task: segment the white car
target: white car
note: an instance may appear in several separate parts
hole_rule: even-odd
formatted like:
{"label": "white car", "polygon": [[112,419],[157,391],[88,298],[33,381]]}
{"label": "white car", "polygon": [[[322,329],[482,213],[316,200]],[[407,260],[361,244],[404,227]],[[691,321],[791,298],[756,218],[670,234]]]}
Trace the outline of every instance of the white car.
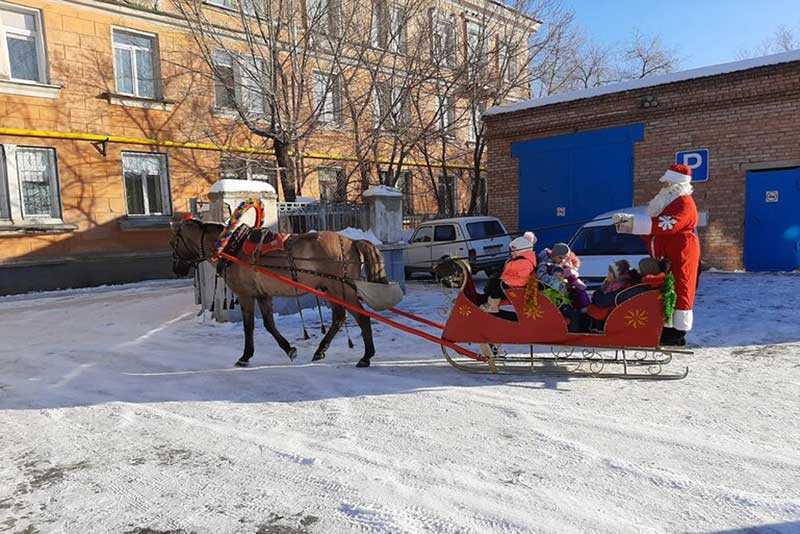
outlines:
{"label": "white car", "polygon": [[422,223],[415,230],[404,253],[405,271],[407,277],[416,272],[432,273],[438,263],[447,258],[468,258],[473,272],[485,271],[489,274],[501,270],[508,256],[511,239],[501,222],[496,217],[480,216],[471,216],[434,220]]}
{"label": "white car", "polygon": [[[642,216],[646,216],[646,207],[622,208],[599,215],[592,221],[583,225],[575,234],[568,243],[571,249],[581,259],[580,272],[581,278],[587,285],[590,290],[596,289],[601,285],[607,274],[609,264],[616,260],[627,259],[632,268],[637,268],[639,261],[648,256],[647,244],[641,236],[629,234],[618,234],[610,218],[615,213],[628,213]],[[698,226],[705,226],[707,219],[706,212],[700,212]]]}
{"label": "white car", "polygon": [[599,215],[594,219],[600,219],[585,224],[578,230],[568,243],[571,249],[580,259],[580,277],[587,285],[590,291],[599,288],[607,274],[609,264],[616,260],[627,259],[632,268],[636,268],[640,260],[648,256],[647,246],[641,236],[628,234],[618,234],[610,218],[615,213],[621,212],[645,216],[645,207],[634,208],[624,208]]}

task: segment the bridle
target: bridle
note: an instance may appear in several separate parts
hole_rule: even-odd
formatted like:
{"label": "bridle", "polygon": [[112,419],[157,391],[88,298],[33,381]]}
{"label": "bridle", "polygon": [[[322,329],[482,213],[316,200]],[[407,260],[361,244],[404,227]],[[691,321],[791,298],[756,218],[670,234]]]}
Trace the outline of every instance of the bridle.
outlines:
{"label": "bridle", "polygon": [[191,221],[196,222],[199,226],[201,231],[199,249],[200,254],[199,257],[191,259],[185,258],[178,254],[178,243],[180,243],[186,252],[192,249],[188,244],[185,237],[182,233],[183,225],[179,225],[175,233],[176,240],[175,245],[173,248],[173,265],[180,261],[189,263],[196,267],[201,262],[211,259],[213,255],[207,255],[204,247],[205,235],[207,231],[205,226],[201,221],[194,219],[186,219],[186,221]]}

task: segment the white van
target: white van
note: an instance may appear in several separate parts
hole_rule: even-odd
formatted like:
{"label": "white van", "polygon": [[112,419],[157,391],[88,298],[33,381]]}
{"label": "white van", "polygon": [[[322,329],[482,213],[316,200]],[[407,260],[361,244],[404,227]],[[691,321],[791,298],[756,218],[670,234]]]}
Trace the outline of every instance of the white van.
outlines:
{"label": "white van", "polygon": [[[581,278],[587,285],[590,290],[598,289],[607,275],[609,263],[621,259],[627,259],[632,268],[637,268],[639,260],[648,256],[647,244],[641,236],[629,234],[618,234],[610,218],[615,213],[628,213],[640,216],[646,216],[646,206],[629,208],[622,208],[598,215],[594,220],[583,225],[574,235],[568,243],[571,249],[581,259],[580,274]],[[705,226],[707,222],[707,212],[700,212],[698,226]]]}
{"label": "white van", "polygon": [[405,272],[407,277],[416,272],[432,273],[437,264],[442,260],[448,258],[468,258],[474,274],[482,270],[489,274],[501,270],[508,256],[511,239],[501,222],[496,217],[480,216],[471,216],[428,221],[417,227],[404,251]]}

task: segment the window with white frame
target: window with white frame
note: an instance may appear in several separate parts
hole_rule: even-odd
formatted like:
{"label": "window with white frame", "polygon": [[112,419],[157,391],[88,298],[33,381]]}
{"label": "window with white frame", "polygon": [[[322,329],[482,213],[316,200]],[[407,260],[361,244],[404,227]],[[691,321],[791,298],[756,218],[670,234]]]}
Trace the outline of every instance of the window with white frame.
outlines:
{"label": "window with white frame", "polygon": [[116,85],[116,90],[118,94],[154,99],[159,97],[157,43],[156,36],[122,29],[113,29],[114,66]]}
{"label": "window with white frame", "polygon": [[151,153],[122,152],[122,166],[128,215],[138,216],[145,215],[170,215],[172,211],[169,180],[166,155]]}
{"label": "window with white frame", "polygon": [[234,179],[263,181],[271,184],[277,193],[278,187],[278,172],[275,163],[271,161],[242,158],[230,156],[222,156],[220,159],[220,179]]}
{"label": "window with white frame", "polygon": [[470,64],[482,64],[486,63],[488,59],[487,48],[487,38],[484,27],[476,21],[467,21],[466,26],[466,44],[467,62]]}
{"label": "window with white frame", "polygon": [[456,20],[454,14],[450,14],[436,10],[432,10],[432,50],[435,61],[440,61],[442,65],[449,67],[455,66],[456,60]]}
{"label": "window with white frame", "polygon": [[8,144],[0,146],[0,220],[24,224],[28,222],[39,224],[54,224],[61,223],[61,207],[59,182],[55,149],[47,147],[27,147]]}
{"label": "window with white frame", "polygon": [[440,214],[445,215],[452,216],[456,214],[457,202],[456,175],[440,175],[438,181],[438,192],[439,210]]}
{"label": "window with white frame", "polygon": [[7,168],[5,158],[5,152],[4,147],[0,144],[0,220],[6,220],[10,219],[10,210],[8,189]]}
{"label": "window with white frame", "polygon": [[516,50],[512,43],[502,42],[499,45],[498,63],[499,62],[498,67],[504,80],[508,82],[514,82],[519,72],[518,68]]}
{"label": "window with white frame", "polygon": [[213,75],[215,86],[215,106],[219,109],[235,109],[239,107],[253,119],[268,119],[268,112],[270,108],[267,104],[266,96],[269,86],[269,73],[266,66],[266,62],[260,59],[246,58],[218,48],[212,52]]}
{"label": "window with white frame", "polygon": [[23,219],[34,219],[38,218],[61,219],[61,210],[58,179],[56,165],[55,150],[51,148],[27,147],[17,147],[16,154],[16,165],[22,202],[21,206]]}
{"label": "window with white frame", "polygon": [[439,116],[439,125],[442,132],[448,135],[453,135],[453,131],[455,120],[455,99],[451,96],[439,96],[437,95],[435,100],[436,104],[436,112]]}
{"label": "window with white frame", "polygon": [[410,120],[408,106],[401,92],[400,88],[393,87],[388,83],[379,83],[375,87],[373,108],[374,110],[374,124],[376,129],[382,129],[388,131],[393,131],[406,125]]}
{"label": "window with white frame", "polygon": [[321,124],[338,124],[340,117],[340,91],[337,77],[331,74],[317,71],[313,72],[312,87],[312,96],[314,109],[317,114],[317,122]]}
{"label": "window with white frame", "polygon": [[319,198],[321,202],[335,203],[336,202],[344,202],[346,199],[346,193],[344,181],[344,173],[342,168],[338,167],[317,167],[317,173],[319,192]]}
{"label": "window with white frame", "polygon": [[235,9],[236,5],[235,0],[205,0],[206,3],[209,4],[230,9]]}
{"label": "window with white frame", "polygon": [[402,53],[406,52],[407,39],[406,28],[406,17],[405,12],[400,6],[392,5],[389,10],[390,48],[391,52]]}
{"label": "window with white frame", "polygon": [[338,35],[340,15],[340,0],[305,0],[306,10],[306,29],[312,32],[323,33],[327,33],[331,35]]}
{"label": "window with white frame", "polygon": [[4,78],[13,81],[47,83],[46,55],[43,36],[41,11],[3,2],[0,2],[0,79]]}
{"label": "window with white frame", "polygon": [[481,101],[476,104],[474,102],[470,107],[470,124],[468,134],[468,140],[473,143],[477,142],[478,135],[482,130],[483,121],[482,119],[482,115],[486,110],[487,105],[485,101]]}

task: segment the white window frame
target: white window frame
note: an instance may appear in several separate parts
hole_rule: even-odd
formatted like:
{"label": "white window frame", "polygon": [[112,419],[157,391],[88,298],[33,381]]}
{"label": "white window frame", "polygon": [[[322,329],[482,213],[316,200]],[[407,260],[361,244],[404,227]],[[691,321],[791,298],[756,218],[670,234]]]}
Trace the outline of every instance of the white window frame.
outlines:
{"label": "white window frame", "polygon": [[[27,224],[47,225],[63,224],[63,209],[61,195],[57,153],[55,147],[26,145],[4,144],[0,146],[2,153],[0,157],[0,179],[4,180],[8,217],[0,218],[0,225],[23,226]],[[50,154],[50,163],[52,167],[51,195],[54,199],[58,213],[57,217],[51,215],[28,215],[25,210],[17,158],[19,151],[28,149],[43,150],[48,150]]]}
{"label": "white window frame", "polygon": [[390,3],[388,6],[389,40],[389,50],[394,53],[405,54],[408,45],[407,40],[407,29],[404,24],[405,14],[403,8],[399,5]]}
{"label": "white window frame", "polygon": [[[314,70],[312,76],[312,100],[313,108],[317,115],[316,119],[318,124],[332,126],[338,126],[341,121],[340,112],[341,108],[340,93],[338,86],[338,80],[336,75],[331,73]],[[320,96],[316,88],[319,79],[325,85]],[[330,119],[324,118],[330,115]],[[325,110],[330,106],[330,110]],[[321,96],[322,101],[318,100]]]}
{"label": "white window frame", "polygon": [[[466,55],[467,53],[466,61],[468,64],[479,65],[485,65],[488,61],[488,38],[484,25],[479,22],[467,19],[465,26],[465,35]],[[473,42],[472,35],[476,35],[474,44]]]}
{"label": "white window frame", "polygon": [[435,99],[436,105],[436,112],[439,113],[439,124],[441,131],[449,137],[454,137],[455,133],[455,117],[456,113],[455,104],[455,98],[452,96],[444,96],[436,95]]}
{"label": "white window frame", "polygon": [[[332,202],[322,198],[322,188],[321,171],[324,170],[326,171],[331,170],[336,172],[336,180],[333,203],[341,202],[345,202],[347,198],[346,185],[339,181],[344,181],[344,171],[343,167],[337,166],[328,166],[324,165],[316,167],[317,175],[317,181],[319,197],[320,202]],[[341,193],[342,198],[338,198]]]}
{"label": "white window frame", "polygon": [[[507,82],[511,83],[515,81],[515,79],[519,72],[519,66],[517,62],[518,57],[514,46],[509,41],[502,41],[499,43],[498,68],[502,70],[502,79]],[[512,64],[514,68],[512,72]]]}
{"label": "white window frame", "polygon": [[[0,11],[13,11],[33,16],[36,27],[36,32],[14,28],[7,28],[0,23],[0,81],[6,80],[19,83],[45,85],[49,83],[47,54],[44,37],[43,21],[40,10],[0,1]],[[38,80],[34,81],[14,78],[11,76],[10,59],[6,37],[8,33],[35,39],[37,56]]]}
{"label": "white window frame", "polygon": [[[115,87],[117,94],[139,98],[153,100],[160,100],[162,97],[161,89],[160,60],[158,35],[152,33],[144,32],[123,27],[112,26],[111,30],[112,50],[112,58]],[[147,50],[141,47],[130,45],[117,44],[114,39],[116,32],[131,34],[149,39],[152,44],[150,52],[153,69],[153,96],[142,96],[139,89],[138,70],[138,62],[136,58],[136,52]],[[133,86],[134,90],[133,93],[122,92],[117,84],[117,79],[118,69],[115,51],[118,48],[130,51],[131,55],[131,63]]]}
{"label": "white window frame", "polygon": [[[172,205],[171,183],[170,179],[168,155],[164,153],[152,152],[122,151],[120,159],[122,174],[123,188],[126,211],[126,216],[133,218],[171,216],[173,210]],[[127,183],[124,175],[125,169],[125,155],[136,157],[155,157],[159,159],[163,162],[163,166],[160,165],[160,173],[162,192],[162,202],[166,211],[158,212],[151,212],[149,208],[149,203],[147,187],[147,182],[145,179],[142,184],[143,204],[145,213],[141,214],[134,214],[130,213],[128,204]]]}
{"label": "white window frame", "polygon": [[234,0],[205,0],[205,3],[211,5],[225,9],[229,9],[232,10],[236,8],[236,4]]}
{"label": "white window frame", "polygon": [[271,184],[278,192],[279,170],[274,161],[243,158],[239,158],[232,156],[227,156],[223,155],[220,159],[219,174],[220,179],[231,177],[238,179],[243,179],[239,173],[232,176],[223,173],[223,165],[225,160],[238,162],[241,166],[240,169],[244,171],[244,180],[262,181]]}
{"label": "white window frame", "polygon": [[[433,19],[432,52],[434,56],[442,56],[444,66],[449,67],[455,67],[456,63],[457,49],[457,26],[455,14],[445,12],[437,9],[433,9]],[[447,41],[448,37],[453,41],[448,46]]]}

